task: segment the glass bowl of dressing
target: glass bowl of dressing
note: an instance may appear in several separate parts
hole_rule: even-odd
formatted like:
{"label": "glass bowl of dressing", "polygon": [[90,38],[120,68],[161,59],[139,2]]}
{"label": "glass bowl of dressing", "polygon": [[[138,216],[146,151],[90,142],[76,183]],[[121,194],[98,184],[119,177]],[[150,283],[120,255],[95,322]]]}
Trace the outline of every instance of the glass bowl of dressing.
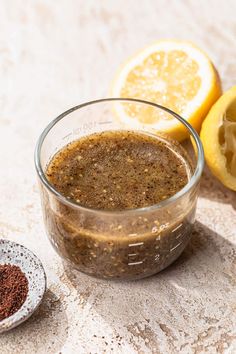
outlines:
{"label": "glass bowl of dressing", "polygon": [[[204,164],[204,156],[202,146],[197,133],[184,119],[168,109],[156,104],[136,99],[118,99],[112,98],[89,102],[75,107],[65,112],[51,122],[42,133],[38,141],[35,152],[35,164],[39,180],[44,221],[49,240],[60,256],[80,271],[95,276],[110,279],[138,279],[152,275],[164,269],[178,258],[191,238],[191,232],[195,217],[199,183]],[[166,129],[153,130],[140,122],[136,125],[124,124],[124,119],[120,120],[120,115],[132,112],[136,115],[149,114],[156,119],[160,118],[168,121],[170,125],[174,122],[189,132],[189,138],[181,143],[171,138]]]}

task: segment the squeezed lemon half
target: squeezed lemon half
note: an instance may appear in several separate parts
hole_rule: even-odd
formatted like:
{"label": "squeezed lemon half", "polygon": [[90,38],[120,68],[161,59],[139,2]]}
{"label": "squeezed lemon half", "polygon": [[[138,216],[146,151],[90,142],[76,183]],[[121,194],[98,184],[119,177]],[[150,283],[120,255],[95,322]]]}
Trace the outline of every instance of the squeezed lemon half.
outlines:
{"label": "squeezed lemon half", "polygon": [[224,185],[233,190],[236,191],[236,86],[235,86],[222,95],[212,108],[203,123],[200,136],[203,144],[206,161],[211,171]]}
{"label": "squeezed lemon half", "polygon": [[[177,113],[185,119],[199,132],[201,124],[213,103],[217,100],[221,93],[220,83],[216,72],[210,60],[202,51],[192,44],[188,42],[172,40],[166,40],[155,43],[146,48],[127,61],[119,71],[113,83],[111,93],[113,97],[136,98],[153,102],[164,106],[172,110]],[[127,104],[123,103],[117,110],[117,116],[122,123],[132,128],[143,129],[144,126],[153,130],[168,133],[171,137],[181,141],[185,139],[188,135],[187,129],[169,114],[156,109],[148,109],[137,105]]]}

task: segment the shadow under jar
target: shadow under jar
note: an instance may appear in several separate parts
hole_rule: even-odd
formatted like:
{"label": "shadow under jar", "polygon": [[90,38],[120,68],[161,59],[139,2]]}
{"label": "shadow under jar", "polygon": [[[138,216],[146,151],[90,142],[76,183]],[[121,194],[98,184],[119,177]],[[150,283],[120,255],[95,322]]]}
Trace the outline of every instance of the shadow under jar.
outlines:
{"label": "shadow under jar", "polygon": [[[49,124],[40,136],[35,153],[35,162],[39,180],[43,212],[47,233],[52,244],[61,257],[66,260],[74,267],[81,271],[94,276],[105,278],[138,279],[155,274],[170,265],[182,252],[190,239],[192,226],[194,222],[199,183],[204,163],[202,145],[196,132],[185,120],[166,108],[149,102],[133,99],[104,99],[83,104],[75,107],[62,114]],[[89,198],[90,204],[85,200],[73,198],[74,194],[68,195],[64,193],[50,176],[50,164],[58,155],[78,142],[77,149],[81,148],[80,141],[102,137],[114,133],[124,139],[130,136],[140,135],[148,143],[152,140],[158,139],[166,146],[185,164],[187,173],[186,183],[174,193],[164,196],[155,203],[131,204],[131,208],[125,207],[113,208],[111,204],[99,207]],[[155,131],[140,123],[130,126],[119,119],[121,114],[129,113],[134,111],[136,116],[148,114],[157,119],[159,117],[172,123],[178,123],[181,129],[187,129],[189,133],[189,139],[181,144],[173,140],[161,130]],[[116,165],[119,172],[129,183],[126,163]],[[141,160],[143,152],[138,145],[132,150]],[[75,178],[65,173],[64,167],[58,168],[57,172],[69,179]],[[140,193],[137,180],[133,193]],[[119,192],[121,196],[129,191],[121,188]],[[155,154],[149,151],[148,156],[154,158]],[[159,150],[155,162],[156,164],[161,153]],[[171,175],[167,175],[166,179],[172,179]],[[80,160],[83,156],[77,151]],[[121,147],[114,153],[119,154]],[[94,191],[91,184],[91,196]],[[141,174],[140,181],[144,178]],[[161,188],[157,183],[156,188]],[[78,187],[80,182],[76,181]]]}

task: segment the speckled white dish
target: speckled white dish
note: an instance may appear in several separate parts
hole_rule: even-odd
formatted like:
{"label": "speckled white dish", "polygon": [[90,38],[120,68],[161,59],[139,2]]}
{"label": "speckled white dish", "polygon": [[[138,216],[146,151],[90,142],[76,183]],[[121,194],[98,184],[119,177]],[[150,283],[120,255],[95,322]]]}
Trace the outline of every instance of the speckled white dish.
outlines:
{"label": "speckled white dish", "polygon": [[46,276],[41,261],[28,249],[21,245],[11,241],[7,240],[0,240],[0,264],[10,264],[18,266],[21,268],[22,272],[24,272],[28,280],[28,285],[29,289],[27,297],[24,303],[20,309],[15,313],[11,316],[1,321],[0,322],[0,333],[7,331],[17,326],[24,321],[30,317],[37,308],[42,300],[46,287]]}

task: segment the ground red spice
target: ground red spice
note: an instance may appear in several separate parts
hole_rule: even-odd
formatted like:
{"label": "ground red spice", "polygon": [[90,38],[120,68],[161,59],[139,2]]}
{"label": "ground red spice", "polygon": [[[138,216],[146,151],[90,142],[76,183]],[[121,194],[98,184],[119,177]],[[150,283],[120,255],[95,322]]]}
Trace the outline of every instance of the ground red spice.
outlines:
{"label": "ground red spice", "polygon": [[10,316],[20,309],[26,299],[28,292],[28,281],[25,275],[18,266],[7,264],[3,264],[5,265],[0,265],[0,321]]}

